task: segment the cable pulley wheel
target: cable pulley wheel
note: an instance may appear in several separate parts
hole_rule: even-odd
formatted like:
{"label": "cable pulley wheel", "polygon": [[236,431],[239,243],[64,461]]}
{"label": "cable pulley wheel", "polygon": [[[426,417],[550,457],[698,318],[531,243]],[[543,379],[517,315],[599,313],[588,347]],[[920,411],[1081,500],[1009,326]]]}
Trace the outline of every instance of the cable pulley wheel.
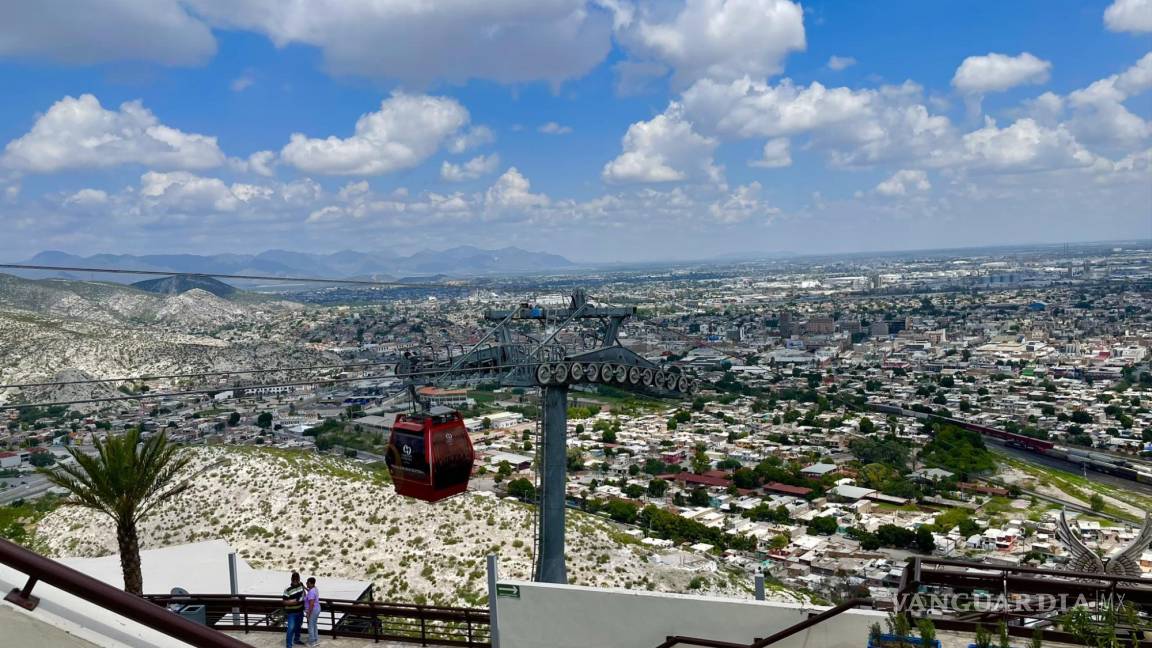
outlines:
{"label": "cable pulley wheel", "polygon": [[648,368],[641,371],[641,383],[644,387],[649,388],[653,387],[654,375],[655,373],[653,369]]}
{"label": "cable pulley wheel", "polygon": [[653,386],[657,389],[664,390],[666,387],[668,378],[667,374],[663,371],[657,370],[653,378]]}
{"label": "cable pulley wheel", "polygon": [[538,382],[543,385],[551,384],[553,377],[551,365],[541,364],[536,368],[536,378]]}
{"label": "cable pulley wheel", "polygon": [[613,377],[615,381],[619,383],[623,383],[627,380],[628,372],[628,368],[621,364],[615,366]]}
{"label": "cable pulley wheel", "polygon": [[678,380],[676,385],[678,390],[683,393],[687,393],[690,385],[690,380],[685,376],[681,376]]}
{"label": "cable pulley wheel", "polygon": [[569,369],[567,363],[559,363],[552,365],[552,370],[553,380],[555,383],[562,384],[568,381],[569,373]]}
{"label": "cable pulley wheel", "polygon": [[569,365],[569,374],[572,382],[579,382],[585,379],[585,368],[583,364],[579,362],[574,362]]}
{"label": "cable pulley wheel", "polygon": [[640,368],[634,366],[629,368],[628,373],[628,380],[630,384],[635,385],[639,385],[641,381],[642,372]]}
{"label": "cable pulley wheel", "polygon": [[588,382],[599,382],[601,379],[601,365],[597,363],[590,363],[586,365],[585,373],[585,377]]}

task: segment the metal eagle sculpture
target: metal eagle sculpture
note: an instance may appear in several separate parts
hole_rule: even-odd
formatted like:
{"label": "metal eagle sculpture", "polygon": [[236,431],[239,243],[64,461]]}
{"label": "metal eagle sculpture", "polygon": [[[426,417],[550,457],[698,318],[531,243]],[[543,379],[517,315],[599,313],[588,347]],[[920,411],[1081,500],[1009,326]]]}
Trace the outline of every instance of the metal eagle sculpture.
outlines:
{"label": "metal eagle sculpture", "polygon": [[1085,544],[1078,533],[1074,532],[1067,521],[1064,512],[1061,511],[1056,530],[1057,537],[1071,556],[1066,568],[1070,571],[1093,574],[1103,574],[1139,578],[1143,574],[1139,562],[1142,553],[1152,544],[1152,513],[1147,514],[1142,528],[1138,536],[1126,545],[1118,547],[1102,558]]}

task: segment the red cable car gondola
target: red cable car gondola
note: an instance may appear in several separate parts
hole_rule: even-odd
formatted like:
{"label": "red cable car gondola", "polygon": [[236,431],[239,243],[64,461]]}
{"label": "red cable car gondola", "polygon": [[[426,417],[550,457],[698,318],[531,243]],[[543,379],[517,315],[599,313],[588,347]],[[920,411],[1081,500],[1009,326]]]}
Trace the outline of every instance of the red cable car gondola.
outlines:
{"label": "red cable car gondola", "polygon": [[398,494],[433,502],[464,492],[467,488],[475,457],[473,447],[460,413],[440,406],[429,411],[399,416],[393,425],[385,460]]}

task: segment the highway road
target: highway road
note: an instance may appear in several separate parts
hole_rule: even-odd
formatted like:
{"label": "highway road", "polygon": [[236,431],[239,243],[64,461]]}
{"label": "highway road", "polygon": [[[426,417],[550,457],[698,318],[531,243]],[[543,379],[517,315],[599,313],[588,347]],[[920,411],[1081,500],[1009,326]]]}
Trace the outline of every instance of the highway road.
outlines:
{"label": "highway road", "polygon": [[11,487],[0,491],[0,505],[7,505],[19,499],[34,499],[45,494],[52,486],[43,475],[36,474],[31,474],[16,478],[8,478],[0,480]]}

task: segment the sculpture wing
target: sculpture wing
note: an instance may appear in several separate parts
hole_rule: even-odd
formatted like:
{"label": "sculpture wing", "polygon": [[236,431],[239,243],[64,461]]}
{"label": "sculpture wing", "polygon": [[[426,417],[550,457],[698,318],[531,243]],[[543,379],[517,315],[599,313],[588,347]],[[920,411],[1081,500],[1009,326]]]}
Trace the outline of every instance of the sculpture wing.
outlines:
{"label": "sculpture wing", "polygon": [[1085,544],[1077,533],[1072,530],[1066,519],[1064,511],[1061,511],[1057,524],[1056,533],[1057,537],[1070,553],[1068,571],[1091,573],[1105,573],[1105,566],[1100,557]]}
{"label": "sculpture wing", "polygon": [[1134,540],[1125,546],[1114,550],[1109,556],[1109,560],[1106,566],[1109,574],[1120,576],[1140,577],[1143,573],[1139,563],[1140,556],[1152,543],[1152,513],[1147,513],[1143,527],[1141,531]]}

